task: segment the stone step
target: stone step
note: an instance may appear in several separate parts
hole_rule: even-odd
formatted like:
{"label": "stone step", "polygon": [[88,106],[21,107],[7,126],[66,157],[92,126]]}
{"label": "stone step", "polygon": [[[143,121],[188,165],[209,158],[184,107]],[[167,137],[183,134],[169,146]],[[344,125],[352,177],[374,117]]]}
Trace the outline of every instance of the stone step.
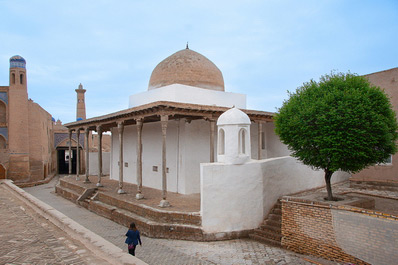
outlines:
{"label": "stone step", "polygon": [[273,208],[270,213],[270,214],[281,215],[282,215],[282,211],[281,208]]}
{"label": "stone step", "polygon": [[200,226],[186,224],[172,223],[166,223],[154,221],[142,216],[136,214],[132,212],[125,210],[119,208],[99,201],[89,201],[88,206],[89,210],[127,227],[128,227],[131,222],[135,222],[138,227],[139,227],[142,234],[149,237],[190,240],[200,241],[204,240],[203,232]]}
{"label": "stone step", "polygon": [[274,227],[281,228],[281,221],[279,220],[266,219],[263,223],[263,225],[273,226]]}
{"label": "stone step", "polygon": [[249,236],[251,239],[265,243],[265,244],[274,246],[281,247],[281,242],[279,241],[274,240],[264,237],[260,236],[256,234],[250,234]]}
{"label": "stone step", "polygon": [[75,203],[76,203],[77,199],[79,198],[81,194],[80,194],[75,191],[71,189],[69,189],[58,184],[55,188],[55,192],[64,198],[65,198]]}
{"label": "stone step", "polygon": [[69,182],[66,181],[62,179],[59,180],[59,185],[60,187],[64,187],[70,190],[73,190],[75,193],[82,194],[85,190],[86,189],[76,184]]}
{"label": "stone step", "polygon": [[[195,213],[189,213],[174,211],[173,212],[161,210],[133,202],[127,202],[106,194],[99,191],[91,191],[89,195],[94,194],[96,196],[87,196],[82,199],[83,193],[89,190],[80,187],[78,188],[73,184],[61,181],[56,187],[56,192],[67,199],[79,204],[80,205],[87,208],[91,201],[99,201],[105,204],[117,207],[119,209],[134,213],[140,216],[144,216],[148,219],[156,222],[173,224],[172,223],[192,225],[201,226],[201,217],[199,212]],[[76,201],[80,198],[79,202]]]}
{"label": "stone step", "polygon": [[121,209],[129,211],[134,213],[140,216],[144,216],[155,221],[166,223],[178,223],[196,225],[201,225],[201,217],[199,212],[184,212],[174,211],[172,212],[158,209],[141,204],[137,202],[127,201],[122,200],[115,195],[115,196],[107,194],[100,192],[99,191],[95,199],[109,205],[114,205]]}
{"label": "stone step", "polygon": [[253,233],[249,235],[251,239],[257,240],[264,243],[277,246],[281,246],[281,239],[282,237],[281,232],[282,212],[282,208],[281,201],[278,199],[268,215],[267,219],[265,219],[258,229],[253,230]]}
{"label": "stone step", "polygon": [[282,218],[282,216],[278,214],[270,213],[267,218],[266,220],[272,220],[281,222]]}
{"label": "stone step", "polygon": [[270,231],[259,229],[255,229],[252,234],[255,234],[264,237],[272,239],[272,240],[281,241],[282,235],[280,233],[276,233],[272,231]]}
{"label": "stone step", "polygon": [[259,229],[275,233],[279,233],[280,235],[281,231],[281,227],[277,227],[268,225],[260,225],[260,228]]}

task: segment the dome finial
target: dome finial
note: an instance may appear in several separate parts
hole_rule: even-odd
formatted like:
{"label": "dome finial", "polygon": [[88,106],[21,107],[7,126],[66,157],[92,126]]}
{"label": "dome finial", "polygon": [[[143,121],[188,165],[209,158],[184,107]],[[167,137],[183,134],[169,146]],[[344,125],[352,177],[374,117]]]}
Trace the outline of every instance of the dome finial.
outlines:
{"label": "dome finial", "polygon": [[186,48],[187,49],[189,49],[188,43],[187,41]]}

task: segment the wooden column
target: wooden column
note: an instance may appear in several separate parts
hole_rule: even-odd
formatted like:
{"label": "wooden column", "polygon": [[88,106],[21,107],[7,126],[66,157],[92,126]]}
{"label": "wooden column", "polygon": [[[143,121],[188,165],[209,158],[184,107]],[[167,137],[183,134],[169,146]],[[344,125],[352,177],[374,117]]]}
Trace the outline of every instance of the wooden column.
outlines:
{"label": "wooden column", "polygon": [[124,194],[125,192],[123,189],[123,162],[124,164],[123,157],[123,139],[124,123],[119,121],[117,125],[119,137],[119,185],[118,194]]}
{"label": "wooden column", "polygon": [[85,129],[85,142],[86,146],[85,151],[85,167],[86,171],[85,174],[85,178],[84,183],[90,183],[89,176],[89,132],[90,132],[88,127],[86,128]]}
{"label": "wooden column", "polygon": [[261,160],[262,159],[261,155],[262,151],[262,123],[260,122],[258,122],[258,160]]}
{"label": "wooden column", "polygon": [[98,125],[96,128],[98,135],[98,181],[96,185],[98,187],[103,187],[102,183],[101,185],[102,169],[102,129],[101,125]]}
{"label": "wooden column", "polygon": [[159,206],[162,207],[169,207],[170,203],[166,200],[167,194],[167,176],[166,155],[166,134],[168,122],[168,115],[161,115],[161,119],[162,139],[162,199]]}
{"label": "wooden column", "polygon": [[210,120],[210,163],[216,162],[215,161],[214,147],[215,131],[215,120]]}
{"label": "wooden column", "polygon": [[136,199],[140,200],[144,198],[144,196],[142,192],[142,133],[143,121],[142,119],[138,119],[137,121],[136,119],[137,131],[137,146],[136,150],[137,156],[137,190]]}
{"label": "wooden column", "polygon": [[76,142],[77,142],[76,147],[76,180],[80,180],[79,174],[80,172],[80,156],[79,143],[80,133],[80,129],[79,127],[76,131],[76,139],[77,137]]}
{"label": "wooden column", "polygon": [[69,163],[68,167],[69,166],[68,170],[70,177],[72,174],[72,130],[69,130],[69,157],[68,159]]}

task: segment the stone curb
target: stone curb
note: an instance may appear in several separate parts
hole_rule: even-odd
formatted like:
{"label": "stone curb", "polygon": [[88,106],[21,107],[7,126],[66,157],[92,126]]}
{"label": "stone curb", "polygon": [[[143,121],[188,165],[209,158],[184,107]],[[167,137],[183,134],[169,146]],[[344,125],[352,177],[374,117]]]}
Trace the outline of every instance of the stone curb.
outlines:
{"label": "stone curb", "polygon": [[1,180],[0,184],[3,184],[36,212],[51,222],[69,235],[83,244],[95,255],[112,264],[119,264],[148,265],[148,264],[129,254],[113,244],[74,221],[68,217],[47,204],[39,200],[15,185],[14,185],[12,180]]}

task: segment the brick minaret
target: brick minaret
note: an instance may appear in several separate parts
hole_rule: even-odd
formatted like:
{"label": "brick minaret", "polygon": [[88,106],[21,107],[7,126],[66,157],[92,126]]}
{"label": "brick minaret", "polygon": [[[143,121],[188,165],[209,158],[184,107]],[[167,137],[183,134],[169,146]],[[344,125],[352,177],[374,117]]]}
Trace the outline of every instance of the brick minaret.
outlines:
{"label": "brick minaret", "polygon": [[77,94],[77,103],[76,116],[76,120],[81,120],[79,119],[85,120],[86,118],[85,98],[85,94],[86,90],[82,88],[84,87],[82,85],[80,82],[78,89],[75,90]]}
{"label": "brick minaret", "polygon": [[27,87],[26,64],[25,59],[20,56],[14,56],[10,58],[10,69],[9,92],[8,94],[9,98],[9,106],[8,133],[9,137],[8,142],[10,158],[9,159],[9,169],[8,176],[14,180],[24,180],[29,179],[30,175],[29,148],[29,137],[28,98]]}

